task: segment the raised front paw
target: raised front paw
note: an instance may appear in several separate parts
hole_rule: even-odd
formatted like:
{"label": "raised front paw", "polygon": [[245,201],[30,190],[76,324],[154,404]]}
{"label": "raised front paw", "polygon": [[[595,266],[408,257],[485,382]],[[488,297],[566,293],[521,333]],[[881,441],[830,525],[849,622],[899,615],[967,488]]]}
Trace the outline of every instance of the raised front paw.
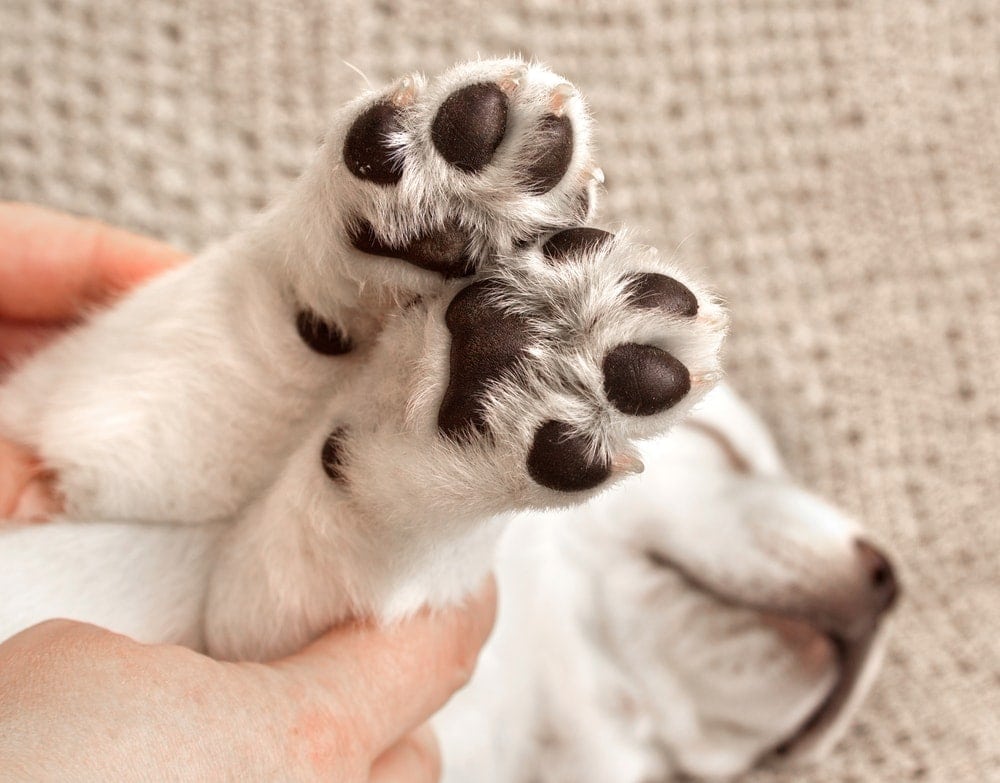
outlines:
{"label": "raised front paw", "polygon": [[355,402],[337,407],[329,430],[337,433],[322,459],[339,490],[395,516],[449,513],[464,518],[518,508],[559,505],[642,468],[631,441],[661,433],[682,417],[720,378],[719,353],[727,319],[719,303],[681,271],[664,262],[655,250],[597,229],[577,227],[558,232],[530,248],[505,257],[494,272],[438,300],[416,303],[387,327]]}
{"label": "raised front paw", "polygon": [[[726,318],[718,302],[683,273],[661,260],[656,251],[594,228],[567,228],[501,259],[494,271],[473,281],[444,283],[442,295],[419,298],[390,317],[357,380],[337,398],[270,489],[251,504],[238,526],[239,537],[294,559],[302,595],[272,595],[266,558],[242,557],[237,550],[219,567],[251,574],[222,581],[210,601],[209,649],[226,656],[257,657],[283,653],[286,648],[271,646],[278,637],[295,648],[330,623],[354,613],[395,619],[424,605],[455,603],[483,576],[506,511],[574,504],[642,467],[632,441],[665,431],[717,382]],[[243,646],[237,596],[223,585],[262,585],[261,605],[274,604],[263,637]]]}
{"label": "raised front paw", "polygon": [[594,228],[571,228],[555,234],[538,248],[524,254],[521,265],[507,265],[491,277],[466,287],[450,302],[445,321],[451,336],[449,377],[437,418],[440,434],[459,444],[482,438],[522,449],[525,472],[536,485],[563,493],[595,489],[618,475],[642,469],[630,441],[664,431],[709,390],[720,377],[718,354],[726,320],[718,304],[689,280],[681,283],[679,270],[665,268],[655,251]]}
{"label": "raised front paw", "polygon": [[[592,163],[590,121],[583,100],[571,84],[542,66],[511,58],[467,63],[455,67],[429,82],[421,75],[405,76],[383,92],[365,95],[345,108],[324,142],[346,242],[364,255],[356,259],[358,275],[386,275],[394,283],[402,262],[449,277],[464,277],[488,266],[500,255],[547,232],[588,219],[600,171]],[[387,268],[375,267],[376,258],[391,259]]]}

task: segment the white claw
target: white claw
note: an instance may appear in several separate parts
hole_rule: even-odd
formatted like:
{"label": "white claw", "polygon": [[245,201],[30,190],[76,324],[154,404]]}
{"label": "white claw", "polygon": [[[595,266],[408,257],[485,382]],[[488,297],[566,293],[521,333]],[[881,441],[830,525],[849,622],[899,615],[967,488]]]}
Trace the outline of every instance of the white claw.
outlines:
{"label": "white claw", "polygon": [[527,75],[527,68],[523,66],[519,66],[501,78],[498,83],[499,88],[505,93],[509,95],[513,93],[519,86],[522,80]]}
{"label": "white claw", "polygon": [[726,319],[723,314],[716,312],[700,312],[697,317],[697,321],[712,328],[716,328],[721,326],[725,323]]}
{"label": "white claw", "polygon": [[704,373],[691,376],[691,382],[692,386],[712,385],[718,382],[723,377],[723,373],[720,371],[711,371]]}
{"label": "white claw", "polygon": [[406,75],[400,79],[392,96],[391,100],[394,105],[401,107],[406,107],[410,106],[414,103],[416,96],[416,84],[414,79]]}
{"label": "white claw", "polygon": [[550,97],[550,109],[556,116],[560,116],[564,113],[566,104],[576,93],[576,89],[566,81],[557,85],[553,90]]}
{"label": "white claw", "polygon": [[634,474],[641,474],[644,470],[644,464],[639,457],[634,454],[626,452],[617,454],[612,458],[611,465],[612,471],[617,474],[627,473]]}
{"label": "white claw", "polygon": [[598,183],[602,185],[605,183],[605,175],[602,168],[596,166],[591,169],[590,174],[591,178]]}

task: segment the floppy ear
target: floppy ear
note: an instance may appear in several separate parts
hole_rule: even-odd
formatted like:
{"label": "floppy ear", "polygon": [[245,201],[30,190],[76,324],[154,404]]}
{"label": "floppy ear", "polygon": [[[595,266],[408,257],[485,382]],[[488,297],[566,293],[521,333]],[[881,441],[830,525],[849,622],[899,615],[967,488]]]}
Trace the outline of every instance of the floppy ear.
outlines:
{"label": "floppy ear", "polygon": [[805,725],[800,733],[775,752],[775,758],[780,764],[803,765],[816,763],[828,755],[844,735],[862,702],[870,691],[883,662],[892,620],[884,618],[876,632],[861,644],[855,645],[843,653],[840,682],[821,707],[814,718]]}

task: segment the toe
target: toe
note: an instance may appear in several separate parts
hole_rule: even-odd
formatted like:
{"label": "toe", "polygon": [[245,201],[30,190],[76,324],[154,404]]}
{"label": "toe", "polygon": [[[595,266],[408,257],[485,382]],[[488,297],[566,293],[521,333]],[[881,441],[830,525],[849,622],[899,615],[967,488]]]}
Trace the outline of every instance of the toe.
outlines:
{"label": "toe", "polygon": [[508,108],[508,97],[496,83],[485,82],[466,86],[451,94],[441,105],[432,123],[431,138],[436,149],[449,164],[467,173],[474,173],[483,169],[492,159],[506,132]]}
{"label": "toe", "polygon": [[371,106],[356,119],[348,131],[343,150],[344,162],[349,171],[359,179],[382,185],[392,185],[398,183],[402,176],[404,167],[402,159],[395,154],[391,144],[391,135],[401,129],[400,120],[401,108],[390,101],[382,101]]}
{"label": "toe", "polygon": [[649,416],[665,410],[676,404],[691,390],[691,380],[687,368],[669,353],[653,346],[630,343],[625,343],[609,351],[603,362],[604,388],[608,399],[615,408],[624,413],[636,416]]}
{"label": "toe", "polygon": [[527,165],[524,177],[524,186],[531,195],[542,195],[552,190],[564,177],[572,160],[574,145],[573,125],[568,115],[549,114],[542,118],[536,131],[534,145],[538,151]]}
{"label": "toe", "polygon": [[321,464],[325,473],[332,481],[343,482],[344,447],[347,431],[343,426],[334,430],[326,439],[321,450]]}
{"label": "toe", "polygon": [[535,433],[527,459],[528,473],[537,483],[551,489],[567,492],[582,491],[595,488],[605,481],[611,474],[610,460],[592,454],[593,450],[589,439],[575,432],[571,426],[565,422],[550,420],[541,425]]}
{"label": "toe", "polygon": [[313,313],[306,311],[300,311],[296,319],[296,325],[299,336],[310,348],[320,354],[329,356],[340,355],[350,352],[353,346],[350,338],[335,325],[325,322]]}
{"label": "toe", "polygon": [[688,288],[678,281],[668,276],[656,273],[638,273],[628,278],[627,287],[631,304],[644,309],[656,309],[669,314],[691,317],[697,316],[699,305],[696,297]]}
{"label": "toe", "polygon": [[613,238],[613,234],[599,229],[587,227],[577,227],[564,230],[555,234],[544,243],[542,250],[544,257],[549,261],[555,263],[573,259],[583,253],[590,252],[602,246]]}

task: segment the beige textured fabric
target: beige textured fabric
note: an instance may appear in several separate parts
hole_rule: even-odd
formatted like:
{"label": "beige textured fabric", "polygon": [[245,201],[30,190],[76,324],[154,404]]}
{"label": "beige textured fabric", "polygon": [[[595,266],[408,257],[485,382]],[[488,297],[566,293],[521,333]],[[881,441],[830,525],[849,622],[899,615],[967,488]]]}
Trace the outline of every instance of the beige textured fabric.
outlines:
{"label": "beige textured fabric", "polygon": [[113,221],[193,249],[228,232],[298,172],[331,110],[361,86],[345,59],[379,82],[411,68],[433,72],[459,59],[517,51],[540,58],[575,81],[592,100],[609,188],[604,216],[638,226],[655,243],[700,267],[729,299],[735,315],[728,363],[732,378],[772,423],[797,475],[867,521],[900,555],[907,592],[886,673],[839,753],[824,768],[804,775],[761,773],[754,781],[1000,781],[1000,370],[1000,6],[993,0],[684,0],[579,4],[545,0],[484,3],[202,0],[198,2],[5,0],[0,5],[0,197],[36,201]]}

